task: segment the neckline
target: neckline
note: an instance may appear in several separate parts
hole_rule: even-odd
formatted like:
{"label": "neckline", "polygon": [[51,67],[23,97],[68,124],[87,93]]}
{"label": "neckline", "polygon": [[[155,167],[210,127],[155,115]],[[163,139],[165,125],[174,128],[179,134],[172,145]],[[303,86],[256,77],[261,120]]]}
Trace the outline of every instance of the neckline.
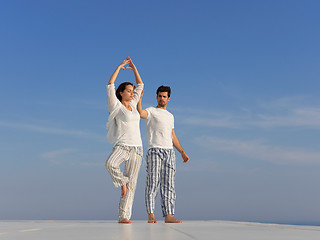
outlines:
{"label": "neckline", "polygon": [[162,111],[167,111],[167,109],[166,109],[155,107],[157,109],[164,110]]}
{"label": "neckline", "polygon": [[133,108],[129,103],[129,105],[131,108],[131,110],[130,110],[127,108],[121,103],[121,104],[123,107],[125,109],[129,112],[133,112]]}

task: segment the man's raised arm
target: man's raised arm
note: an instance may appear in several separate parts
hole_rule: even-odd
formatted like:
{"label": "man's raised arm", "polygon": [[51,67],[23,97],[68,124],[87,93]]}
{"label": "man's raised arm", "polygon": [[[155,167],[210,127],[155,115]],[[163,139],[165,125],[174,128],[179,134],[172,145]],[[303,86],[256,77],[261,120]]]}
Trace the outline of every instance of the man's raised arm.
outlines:
{"label": "man's raised arm", "polygon": [[141,104],[144,91],[142,91],[141,94],[140,98],[137,104],[137,109],[139,113],[141,118],[146,119],[148,116],[148,112],[144,109],[142,109],[142,105]]}

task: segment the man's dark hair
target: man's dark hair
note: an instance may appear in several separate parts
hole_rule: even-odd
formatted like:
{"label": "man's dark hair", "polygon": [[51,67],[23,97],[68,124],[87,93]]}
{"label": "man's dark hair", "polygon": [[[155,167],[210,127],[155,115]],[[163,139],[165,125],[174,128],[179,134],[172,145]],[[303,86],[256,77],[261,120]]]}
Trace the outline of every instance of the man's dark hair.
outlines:
{"label": "man's dark hair", "polygon": [[158,93],[161,92],[167,92],[168,94],[168,99],[170,97],[171,91],[170,87],[168,86],[163,86],[163,85],[158,88],[156,93],[158,97]]}
{"label": "man's dark hair", "polygon": [[123,92],[126,88],[127,85],[129,85],[133,86],[133,84],[129,82],[125,82],[121,83],[118,87],[116,91],[116,96],[119,100],[121,103],[122,99],[122,95],[121,97],[120,92]]}

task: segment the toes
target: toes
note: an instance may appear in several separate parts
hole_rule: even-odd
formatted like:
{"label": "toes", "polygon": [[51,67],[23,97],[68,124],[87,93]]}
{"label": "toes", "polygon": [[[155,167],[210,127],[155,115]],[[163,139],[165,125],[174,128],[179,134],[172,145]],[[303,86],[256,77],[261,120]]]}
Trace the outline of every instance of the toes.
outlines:
{"label": "toes", "polygon": [[118,223],[123,224],[132,224],[132,222],[131,221],[127,219],[123,219],[123,220],[118,222]]}
{"label": "toes", "polygon": [[150,219],[152,220],[148,220],[148,223],[156,223],[158,222],[154,219]]}

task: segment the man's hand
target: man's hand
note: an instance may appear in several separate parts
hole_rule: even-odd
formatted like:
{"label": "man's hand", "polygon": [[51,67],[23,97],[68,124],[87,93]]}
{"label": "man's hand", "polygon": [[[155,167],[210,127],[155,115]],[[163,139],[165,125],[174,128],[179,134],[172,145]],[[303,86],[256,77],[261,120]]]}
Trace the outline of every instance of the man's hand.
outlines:
{"label": "man's hand", "polygon": [[141,103],[142,101],[144,90],[142,90],[141,93],[140,98],[138,103]]}
{"label": "man's hand", "polygon": [[181,157],[183,158],[184,162],[185,163],[190,161],[188,160],[190,160],[188,155],[183,151],[182,153],[181,151]]}

